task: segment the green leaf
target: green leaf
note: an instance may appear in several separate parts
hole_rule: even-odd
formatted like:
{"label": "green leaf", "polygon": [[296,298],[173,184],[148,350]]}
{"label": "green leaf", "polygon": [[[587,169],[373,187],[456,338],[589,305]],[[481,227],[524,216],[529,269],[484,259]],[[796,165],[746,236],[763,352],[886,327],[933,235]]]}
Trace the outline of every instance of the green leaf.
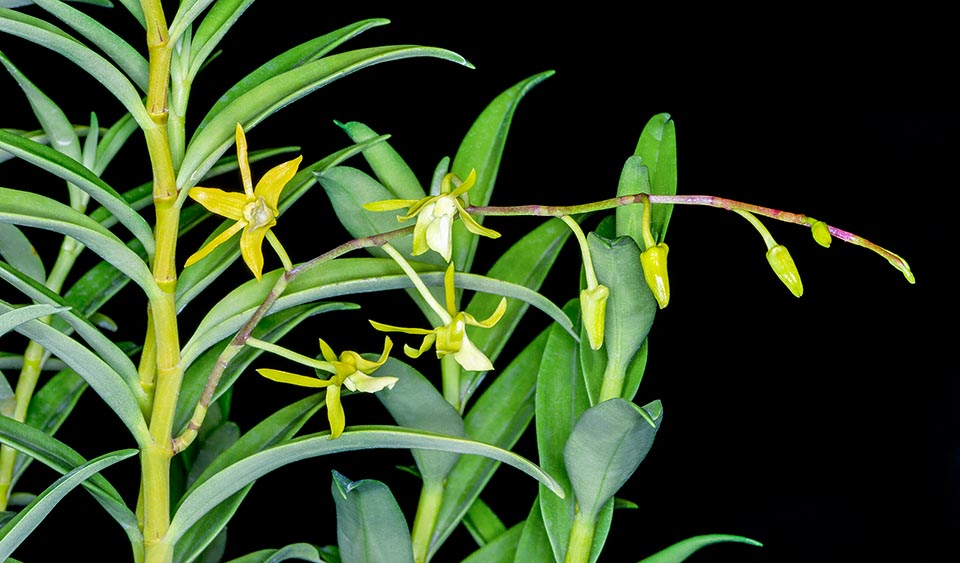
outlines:
{"label": "green leaf", "polygon": [[538,496],[534,500],[531,510],[523,525],[522,535],[519,539],[514,561],[515,563],[538,562],[548,563],[556,561],[553,557],[551,546],[545,528]]}
{"label": "green leaf", "polygon": [[[509,248],[497,261],[487,273],[487,277],[517,284],[536,291],[541,287],[571,232],[561,220],[551,219],[531,231]],[[492,361],[496,359],[512,335],[528,307],[526,302],[508,301],[506,313],[496,325],[490,329],[470,331],[469,337]],[[488,318],[495,310],[501,299],[498,295],[487,293],[477,293],[472,298],[465,310],[479,320]],[[466,402],[483,379],[483,373],[466,372],[461,383],[464,393],[463,401]]]}
{"label": "green leaf", "polygon": [[[407,428],[422,430],[450,436],[465,437],[464,422],[458,413],[443,397],[432,383],[413,367],[395,358],[390,358],[378,371],[378,375],[382,374],[395,377],[399,379],[393,388],[380,391],[374,394],[387,409],[398,425]],[[424,483],[436,483],[441,485],[460,456],[457,454],[443,451],[413,450],[412,453]]]}
{"label": "green leaf", "polygon": [[[242,79],[221,96],[201,122],[200,128],[205,127],[208,121],[236,99],[264,81],[318,59],[350,39],[371,28],[386,24],[389,20],[379,19],[371,19],[354,23],[296,46],[275,57]],[[194,77],[238,15],[235,7],[251,0],[220,0],[208,14],[194,36],[193,41],[193,55],[191,60],[190,79]]]}
{"label": "green leaf", "polygon": [[[598,281],[610,289],[610,294],[606,307],[605,333],[603,350],[606,354],[605,374],[618,374],[624,378],[628,367],[641,347],[652,325],[657,308],[657,304],[644,279],[640,259],[640,251],[631,237],[622,237],[613,242],[591,232],[587,237]],[[587,389],[591,396],[591,404],[596,404],[599,399],[599,390],[597,376],[600,367],[589,369],[585,363],[587,379],[591,383]],[[593,355],[584,346],[584,356]],[[600,371],[600,378],[604,377]]]}
{"label": "green leaf", "polygon": [[[149,432],[133,392],[125,383],[121,376],[100,358],[83,346],[60,332],[37,320],[33,320],[19,325],[16,330],[31,340],[36,341],[62,360],[88,382],[93,389],[116,414],[130,431],[139,444],[145,444],[149,438]],[[0,313],[11,310],[10,305],[0,302]]]}
{"label": "green leaf", "polygon": [[[168,30],[169,37],[168,41],[172,44],[180,43],[182,45],[187,42],[180,42],[182,35],[190,29],[195,19],[215,0],[183,0],[180,4],[176,13],[170,23]],[[219,0],[215,6],[207,13],[211,20],[216,20],[225,15],[230,16],[230,23],[224,26],[223,33],[227,31],[232,24],[254,0],[242,0],[241,6],[237,6],[237,2],[233,0]],[[193,49],[184,47],[185,52],[189,52]],[[187,79],[192,83],[194,76],[191,76]]]}
{"label": "green leaf", "polygon": [[[427,196],[416,176],[396,150],[388,143],[384,142],[370,147],[363,152],[364,157],[373,170],[380,184],[388,190],[391,195],[385,199],[401,199],[418,200]],[[377,137],[377,133],[366,125],[358,122],[349,122],[344,124],[337,123],[350,137],[355,142],[361,142]]]}
{"label": "green leaf", "polygon": [[148,223],[113,189],[76,161],[44,145],[5,131],[0,130],[0,148],[69,182],[88,194],[116,217],[119,222],[130,231],[151,255],[154,249],[153,232]]}
{"label": "green leaf", "polygon": [[234,141],[236,124],[240,122],[248,133],[258,123],[283,107],[342,77],[372,65],[389,61],[422,56],[440,58],[467,65],[466,60],[454,53],[442,49],[414,46],[394,46],[362,49],[329,56],[282,73],[261,82],[220,109],[211,117],[205,119],[206,125],[191,139],[178,175],[177,182],[178,188],[187,189],[196,185],[210,167]]}
{"label": "green leaf", "polygon": [[[534,394],[537,370],[549,333],[548,329],[543,331],[494,379],[469,411],[465,419],[466,434],[470,438],[504,448],[512,448],[534,417]],[[484,488],[499,465],[496,461],[482,457],[466,456],[460,458],[448,477],[442,505],[438,517],[430,547],[431,558],[452,532]]]}
{"label": "green leaf", "polygon": [[254,552],[239,558],[233,559],[226,563],[280,563],[284,561],[295,559],[315,563],[325,563],[316,547],[305,543],[292,544],[280,549],[270,549]]}
{"label": "green leaf", "polygon": [[[137,124],[130,113],[126,113],[104,133],[97,146],[97,152],[94,165],[91,169],[97,177],[103,172],[119,151],[123,147],[134,131],[138,129]],[[152,203],[152,182],[146,185],[151,196],[150,203]],[[126,197],[124,193],[124,200],[131,201]]]}
{"label": "green leaf", "polygon": [[[539,458],[543,468],[556,478],[568,494],[562,499],[550,494],[544,489],[540,490],[539,501],[544,526],[556,561],[564,561],[574,516],[576,511],[576,500],[571,493],[572,486],[566,472],[563,456],[564,447],[581,415],[591,406],[579,365],[579,347],[576,341],[556,324],[551,326],[537,374],[535,423]],[[579,313],[579,300],[571,300],[563,310],[576,319]]]}
{"label": "green leaf", "polygon": [[564,461],[580,512],[587,518],[596,519],[604,506],[630,477],[639,465],[651,447],[662,417],[662,409],[658,400],[641,408],[623,399],[615,398],[603,402],[587,410],[576,424],[564,449]]}
{"label": "green leaf", "polygon": [[[371,258],[342,258],[321,263],[300,273],[288,286],[271,310],[278,311],[297,305],[357,293],[412,287],[412,282],[391,259]],[[282,272],[277,270],[264,274],[261,283],[252,280],[240,286],[211,308],[183,348],[182,357],[187,364],[212,344],[236,332],[263,301]],[[470,274],[456,274],[455,281],[458,288],[485,291],[523,300],[533,305],[572,331],[572,324],[559,308],[540,294],[521,286]],[[443,287],[443,272],[420,273],[421,280],[428,286]]]}
{"label": "green leaf", "polygon": [[413,563],[413,551],[410,534],[403,514],[388,487],[381,482],[373,480],[352,481],[334,470],[331,491],[336,504],[338,545],[341,558],[350,563]]}
{"label": "green leaf", "polygon": [[20,229],[10,224],[0,222],[0,256],[15,269],[24,275],[41,283],[45,281],[46,275],[43,263],[34,247]]}
{"label": "green leaf", "polygon": [[762,547],[761,543],[745,537],[733,535],[719,534],[711,534],[707,535],[695,536],[677,543],[663,550],[640,561],[640,563],[679,563],[685,560],[695,552],[702,548],[715,543],[726,542],[734,542],[743,543],[754,546]]}
{"label": "green leaf", "polygon": [[[78,136],[72,124],[56,104],[20,72],[6,56],[0,53],[0,61],[16,81],[27,98],[34,113],[51,142],[51,147],[56,147],[57,151],[77,161],[81,161],[81,151]],[[73,9],[68,6],[61,4],[68,9]]]}
{"label": "green leaf", "polygon": [[508,531],[502,521],[487,504],[478,498],[471,505],[463,521],[465,527],[479,546],[483,546],[495,540]]}
{"label": "green leaf", "polygon": [[[324,393],[318,393],[309,396],[278,411],[258,424],[217,457],[192,484],[191,491],[197,488],[207,480],[232,464],[269,447],[290,439],[324,404]],[[252,482],[205,513],[177,542],[176,561],[189,561],[191,557],[201,552],[208,543],[214,539],[227,524],[244,499],[252,484]]]}
{"label": "green leaf", "polygon": [[[625,161],[619,180],[617,191],[617,197],[651,192],[649,169],[643,163],[643,159],[638,156],[632,156]],[[643,235],[643,204],[633,204],[617,207],[615,211],[617,237],[630,236],[640,248],[644,248]]]}
{"label": "green leaf", "polygon": [[[553,75],[554,71],[546,71],[526,79],[497,96],[483,111],[468,131],[461,143],[453,162],[452,171],[461,178],[466,178],[474,168],[477,174],[477,181],[468,193],[471,205],[485,205],[489,203],[497,176],[508,132],[513,116],[520,101],[532,88],[547,78]],[[458,271],[469,271],[476,251],[478,237],[469,232],[459,221],[454,228],[453,259]],[[482,218],[477,217],[478,222],[482,222]]]}
{"label": "green leaf", "polygon": [[460,563],[513,563],[524,527],[524,523],[521,522],[502,533],[466,558]]}
{"label": "green leaf", "polygon": [[127,449],[106,454],[79,466],[57,480],[0,529],[0,560],[5,560],[47,516],[65,495],[101,470],[129,457],[136,455],[139,451],[132,449]]}
{"label": "green leaf", "polygon": [[[338,218],[353,238],[361,238],[392,231],[414,225],[414,220],[398,222],[398,212],[380,212],[367,210],[362,207],[365,203],[395,198],[394,194],[378,181],[359,169],[345,166],[339,166],[317,175],[317,180],[324,189]],[[412,234],[390,241],[405,257],[423,262],[440,264],[442,257],[437,261],[424,260],[430,257],[429,254],[414,258],[411,254]],[[383,257],[387,254],[378,248],[370,248],[369,251],[376,256]]]}
{"label": "green leaf", "polygon": [[[648,168],[651,193],[658,195],[675,195],[677,190],[677,165],[675,124],[668,113],[661,113],[651,118],[643,129],[634,154],[642,158],[642,163]],[[651,210],[651,231],[657,242],[663,242],[672,212],[673,205],[654,205]]]}
{"label": "green leaf", "polygon": [[400,449],[428,449],[486,456],[508,464],[543,482],[550,484],[553,491],[562,494],[552,478],[531,462],[511,452],[486,444],[461,438],[437,435],[421,431],[389,426],[355,426],[346,430],[338,439],[330,440],[328,432],[305,436],[251,455],[216,473],[185,496],[172,519],[165,541],[175,542],[210,509],[257,478],[277,468],[302,459],[348,451],[377,448]]}
{"label": "green leaf", "polygon": [[143,92],[147,92],[148,72],[148,61],[135,50],[132,46],[95,19],[59,0],[34,0],[32,1],[71,27],[96,46],[110,58]]}
{"label": "green leaf", "polygon": [[156,127],[142,103],[140,95],[124,74],[104,58],[55,26],[37,18],[11,10],[0,8],[0,31],[23,38],[61,54],[73,62],[99,82],[111,93],[115,96],[140,125],[144,130]]}
{"label": "green leaf", "polygon": [[[88,386],[86,382],[72,370],[66,369],[60,371],[48,380],[32,397],[28,409],[25,423],[49,436],[53,436],[72,411],[83,392]],[[17,456],[14,467],[13,482],[15,483],[34,459],[28,456]]]}
{"label": "green leaf", "polygon": [[142,259],[124,245],[116,236],[88,217],[54,200],[32,193],[0,188],[0,222],[29,226],[60,232],[77,240],[124,273],[145,290],[148,295],[153,295],[159,292],[151,273]]}
{"label": "green leaf", "polygon": [[26,322],[60,312],[63,308],[45,304],[36,304],[12,308],[4,313],[0,308],[0,337]]}
{"label": "green leaf", "polygon": [[138,401],[146,401],[146,396],[140,385],[138,372],[136,367],[129,358],[127,353],[105,335],[84,316],[70,309],[69,304],[44,286],[0,261],[0,278],[8,282],[34,302],[58,308],[58,320],[68,326],[54,322],[50,324],[68,336],[73,330],[107,363],[125,380],[129,388],[136,393]]}
{"label": "green leaf", "polygon": [[[0,0],[0,7],[5,8],[11,8],[32,5],[34,0]],[[112,7],[110,0],[62,0],[65,2],[73,2],[82,3],[104,7]]]}

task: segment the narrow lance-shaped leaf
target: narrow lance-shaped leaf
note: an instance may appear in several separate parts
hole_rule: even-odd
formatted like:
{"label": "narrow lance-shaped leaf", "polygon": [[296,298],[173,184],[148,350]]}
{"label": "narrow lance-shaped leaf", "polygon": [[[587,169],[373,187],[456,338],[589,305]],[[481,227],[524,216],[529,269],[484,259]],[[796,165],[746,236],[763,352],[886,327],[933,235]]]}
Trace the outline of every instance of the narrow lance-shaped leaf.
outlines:
{"label": "narrow lance-shaped leaf", "polygon": [[689,556],[706,546],[723,542],[730,542],[743,543],[754,546],[762,547],[761,543],[745,537],[725,534],[710,534],[706,535],[696,536],[681,541],[655,554],[641,560],[640,563],[679,563],[686,560]]}
{"label": "narrow lance-shaped leaf", "polygon": [[134,211],[123,197],[78,162],[61,154],[54,149],[0,129],[0,148],[69,182],[88,194],[116,217],[118,221],[132,233],[148,252],[152,255],[154,245],[152,229],[143,217]]}
{"label": "narrow lance-shaped leaf", "polygon": [[[420,183],[411,169],[395,149],[388,143],[384,142],[370,147],[363,151],[363,156],[374,172],[378,180],[391,194],[388,198],[419,200],[426,195]],[[339,124],[354,142],[360,142],[377,137],[377,133],[365,124],[357,122]]]}
{"label": "narrow lance-shaped leaf", "polygon": [[[134,393],[114,370],[89,350],[60,332],[37,320],[33,320],[20,325],[15,329],[25,336],[36,341],[62,360],[84,378],[103,400],[118,416],[139,443],[146,443],[148,436],[148,430]],[[0,302],[0,313],[11,310],[10,306]]]}
{"label": "narrow lance-shaped leaf", "polygon": [[4,312],[0,312],[0,336],[2,336],[11,330],[26,322],[53,314],[65,310],[61,307],[45,304],[35,304],[11,309]]}
{"label": "narrow lance-shaped leaf", "polygon": [[[58,308],[60,313],[57,319],[69,326],[60,330],[66,335],[75,330],[101,358],[114,368],[131,389],[140,389],[137,369],[129,358],[127,353],[114,343],[113,339],[106,336],[83,315],[71,309],[68,303],[55,293],[16,270],[0,262],[0,277],[35,302]],[[51,325],[58,329],[58,322]]]}
{"label": "narrow lance-shaped leaf", "polygon": [[[309,302],[338,297],[350,294],[412,287],[412,283],[392,260],[372,258],[344,258],[326,262],[304,272],[288,285],[284,293],[275,303],[272,310],[276,311]],[[251,280],[233,291],[211,308],[183,349],[184,361],[195,358],[207,348],[223,338],[236,332],[266,297],[281,272],[275,271],[264,274],[261,284]],[[489,292],[529,302],[572,332],[572,324],[559,308],[540,294],[521,286],[470,274],[456,274],[455,283],[458,288]],[[420,273],[421,280],[428,286],[443,286],[444,272]]]}
{"label": "narrow lance-shaped leaf", "polygon": [[[579,363],[579,347],[575,340],[558,326],[553,324],[542,357],[537,374],[535,425],[539,458],[544,469],[553,475],[568,493],[572,492],[572,486],[566,472],[563,456],[564,447],[575,425],[590,404]],[[543,523],[555,560],[564,560],[576,507],[576,499],[570,494],[561,499],[541,489],[539,500]],[[576,320],[579,315],[579,300],[571,300],[563,309]]]}
{"label": "narrow lance-shaped leaf", "polygon": [[329,56],[275,76],[261,83],[238,97],[228,105],[219,110],[194,137],[188,147],[177,180],[177,187],[187,189],[195,186],[212,164],[233,142],[236,124],[241,123],[247,131],[252,130],[255,125],[284,106],[342,77],[372,65],[390,61],[414,57],[434,57],[468,65],[465,59],[450,51],[434,48],[414,46],[394,46],[362,49]]}
{"label": "narrow lance-shaped leaf", "polygon": [[[468,193],[471,205],[487,205],[490,200],[499,169],[500,162],[513,116],[520,101],[532,88],[547,78],[553,75],[554,71],[546,71],[524,80],[502,93],[486,107],[468,131],[461,143],[453,162],[452,171],[461,178],[466,178],[472,169],[477,171],[477,181]],[[458,271],[469,271],[476,249],[478,237],[469,232],[458,222],[454,228],[453,259]]]}
{"label": "narrow lance-shaped leaf", "polygon": [[289,463],[312,457],[362,449],[380,448],[395,449],[429,449],[487,456],[515,467],[542,482],[549,483],[555,494],[562,494],[551,477],[527,460],[511,452],[479,442],[396,427],[382,426],[358,426],[349,428],[337,439],[331,440],[328,433],[309,435],[249,456],[212,476],[184,498],[173,518],[164,541],[174,542],[208,510],[259,477]]}
{"label": "narrow lance-shaped leaf", "polygon": [[55,26],[34,17],[11,10],[0,8],[0,31],[23,38],[59,53],[75,63],[99,82],[111,93],[115,96],[140,125],[144,130],[156,127],[146,110],[136,89],[124,75],[108,61]]}
{"label": "narrow lance-shaped leaf", "polygon": [[0,256],[14,268],[24,275],[41,283],[45,281],[46,275],[43,263],[34,247],[24,233],[13,225],[6,223],[0,223]]}
{"label": "narrow lance-shaped leaf", "polygon": [[29,226],[55,231],[76,239],[137,283],[150,296],[158,295],[159,290],[150,272],[142,258],[128,248],[112,233],[90,218],[54,200],[32,193],[0,188],[0,222]]}
{"label": "narrow lance-shaped leaf", "polygon": [[137,454],[137,450],[129,449],[105,454],[73,470],[56,481],[21,511],[0,530],[0,560],[6,560],[12,553],[43,520],[48,515],[64,496],[91,476],[111,465]]}
{"label": "narrow lance-shaped leaf", "polygon": [[52,14],[75,30],[105,53],[144,93],[147,89],[148,73],[148,61],[141,55],[128,43],[108,28],[93,18],[59,0],[33,0],[33,2]]}
{"label": "narrow lance-shaped leaf", "polygon": [[[634,154],[642,158],[643,163],[649,171],[651,193],[658,195],[675,195],[677,190],[677,161],[675,124],[668,113],[661,113],[652,117],[643,129]],[[663,242],[674,205],[653,205],[651,212],[651,229],[657,242]]]}
{"label": "narrow lance-shaped leaf", "polygon": [[[57,440],[44,431],[6,417],[0,417],[0,441],[53,469],[61,474],[65,474],[83,465],[87,461],[70,447]],[[127,506],[117,490],[102,476],[94,476],[82,484],[124,530],[131,541],[143,540],[140,532],[136,517]]]}
{"label": "narrow lance-shaped leaf", "polygon": [[338,545],[342,560],[352,563],[413,563],[413,552],[410,535],[403,513],[389,489],[384,483],[373,480],[353,481],[333,470],[332,495],[336,503]]}
{"label": "narrow lance-shaped leaf", "polygon": [[[372,19],[358,22],[339,29],[296,46],[275,57],[239,81],[220,97],[201,122],[200,128],[205,127],[208,120],[220,112],[223,107],[265,80],[313,61],[327,54],[333,49],[370,28],[386,24],[389,20],[379,19]],[[234,21],[237,8],[247,5],[251,0],[220,0],[208,14],[194,36],[193,42],[194,50],[191,60],[190,77],[194,77]]]}
{"label": "narrow lance-shaped leaf", "polygon": [[[196,488],[209,478],[233,463],[283,441],[288,440],[298,432],[302,427],[324,404],[324,393],[317,393],[309,396],[278,411],[259,423],[214,460],[193,483],[191,490]],[[205,513],[177,542],[175,557],[175,561],[189,561],[224,530],[252,486],[252,482]]]}
{"label": "narrow lance-shaped leaf", "polygon": [[284,561],[292,560],[307,561],[311,563],[326,563],[315,546],[304,543],[298,543],[286,546],[280,549],[272,549],[262,550],[231,560],[226,563],[280,563]]}

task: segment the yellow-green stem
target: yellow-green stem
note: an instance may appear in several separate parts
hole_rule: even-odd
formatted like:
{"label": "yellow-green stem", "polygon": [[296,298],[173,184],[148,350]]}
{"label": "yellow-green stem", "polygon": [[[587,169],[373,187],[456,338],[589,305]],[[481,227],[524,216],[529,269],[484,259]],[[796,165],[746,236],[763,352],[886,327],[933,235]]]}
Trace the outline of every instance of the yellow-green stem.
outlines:
{"label": "yellow-green stem", "polygon": [[569,538],[567,551],[565,559],[565,563],[589,563],[595,531],[595,523],[594,519],[578,511],[575,516]]}
{"label": "yellow-green stem", "polygon": [[442,503],[444,492],[443,482],[438,481],[424,481],[411,534],[415,563],[425,563],[429,552],[430,544]]}
{"label": "yellow-green stem", "polygon": [[626,372],[625,367],[616,362],[608,361],[603,376],[601,388],[598,403],[613,398],[617,398],[622,395]]}
{"label": "yellow-green stem", "polygon": [[448,354],[441,358],[442,382],[443,395],[447,402],[451,404],[459,413],[461,409],[460,386],[461,373],[462,369],[453,354]]}
{"label": "yellow-green stem", "polygon": [[175,206],[177,190],[167,127],[168,109],[168,87],[172,54],[165,18],[160,0],[141,0],[146,26],[146,35],[149,58],[149,73],[146,109],[154,126],[145,128],[144,132],[153,172],[153,189],[156,224],[155,230],[156,252],[153,258],[153,274],[162,294],[151,298],[150,305],[156,344],[156,385],[150,421],[151,442],[141,452],[142,476],[142,509],[145,559],[147,563],[166,563],[172,559],[172,546],[163,541],[170,523],[170,461],[173,455],[172,424],[182,379],[182,369],[180,364],[178,328],[174,298],[176,285],[176,269],[175,258],[180,210]]}

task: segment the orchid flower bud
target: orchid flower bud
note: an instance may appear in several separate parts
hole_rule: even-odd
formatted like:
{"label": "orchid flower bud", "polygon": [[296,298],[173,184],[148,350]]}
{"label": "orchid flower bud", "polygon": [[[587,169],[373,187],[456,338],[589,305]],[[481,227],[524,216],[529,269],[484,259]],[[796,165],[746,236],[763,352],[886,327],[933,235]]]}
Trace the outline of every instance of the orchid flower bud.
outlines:
{"label": "orchid flower bud", "polygon": [[600,284],[591,289],[585,289],[580,292],[580,302],[583,325],[586,331],[591,349],[596,350],[600,349],[603,345],[605,321],[606,305],[610,290],[605,286]]}
{"label": "orchid flower bud", "polygon": [[650,289],[657,301],[660,309],[666,308],[670,295],[670,291],[667,270],[667,262],[668,246],[664,243],[660,243],[654,246],[650,246],[642,252],[640,257],[645,279]]}
{"label": "orchid flower bud", "polygon": [[803,286],[797,269],[793,260],[786,247],[778,244],[771,247],[766,254],[767,260],[774,271],[779,278],[796,297],[801,297],[803,293]]}
{"label": "orchid flower bud", "polygon": [[813,237],[817,243],[826,248],[830,247],[832,240],[832,236],[829,229],[829,226],[825,223],[821,221],[816,221],[811,225],[811,229]]}

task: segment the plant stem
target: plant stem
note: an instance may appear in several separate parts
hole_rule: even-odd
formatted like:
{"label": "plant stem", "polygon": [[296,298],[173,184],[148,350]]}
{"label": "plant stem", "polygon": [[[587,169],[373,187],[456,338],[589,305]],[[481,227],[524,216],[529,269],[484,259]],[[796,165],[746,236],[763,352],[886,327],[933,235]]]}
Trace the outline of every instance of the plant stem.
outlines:
{"label": "plant stem", "polygon": [[426,563],[432,537],[443,500],[444,488],[442,481],[424,481],[413,526],[412,535],[413,550],[415,563]]}
{"label": "plant stem", "polygon": [[619,362],[610,361],[608,357],[608,362],[604,371],[600,393],[598,399],[598,404],[612,398],[618,398],[622,395],[626,372],[625,367],[621,366]]}
{"label": "plant stem", "polygon": [[457,362],[453,354],[448,354],[441,358],[442,383],[443,395],[446,401],[451,404],[458,413],[461,411],[460,386],[460,379],[462,368]]}
{"label": "plant stem", "polygon": [[[466,208],[467,213],[484,216],[538,216],[559,217],[609,209],[631,204],[642,203],[645,198],[654,204],[697,205],[731,210],[738,209],[780,221],[810,227],[817,221],[808,216],[713,196],[701,195],[668,195],[634,194],[573,206],[548,206],[538,205],[516,206],[473,206]],[[832,226],[828,226],[831,235],[841,240],[870,250],[884,257],[894,267],[900,271],[910,283],[915,283],[914,277],[907,262],[898,255],[865,239],[847,231]]]}
{"label": "plant stem", "polygon": [[569,538],[567,552],[566,551],[565,563],[589,563],[595,530],[595,520],[582,512],[578,511],[575,516]]}

